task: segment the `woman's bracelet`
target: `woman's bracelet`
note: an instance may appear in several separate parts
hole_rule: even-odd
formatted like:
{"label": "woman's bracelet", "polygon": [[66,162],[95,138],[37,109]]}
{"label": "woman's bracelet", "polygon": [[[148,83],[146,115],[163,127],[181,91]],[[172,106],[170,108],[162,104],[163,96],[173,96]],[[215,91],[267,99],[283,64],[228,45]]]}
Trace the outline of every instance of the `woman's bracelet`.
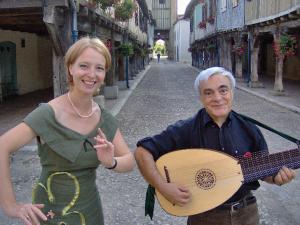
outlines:
{"label": "woman's bracelet", "polygon": [[110,167],[104,167],[107,169],[115,169],[116,168],[118,163],[116,159],[114,157],[114,164]]}

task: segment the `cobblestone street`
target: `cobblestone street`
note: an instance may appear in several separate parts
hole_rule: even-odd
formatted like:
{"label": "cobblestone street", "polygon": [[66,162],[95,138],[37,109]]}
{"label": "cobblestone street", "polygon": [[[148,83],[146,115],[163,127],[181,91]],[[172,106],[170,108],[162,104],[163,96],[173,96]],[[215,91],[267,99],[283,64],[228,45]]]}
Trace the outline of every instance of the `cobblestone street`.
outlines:
{"label": "cobblestone street", "polygon": [[[201,106],[196,93],[193,88],[193,83],[197,74],[196,70],[185,64],[174,63],[166,60],[161,60],[160,64],[152,63],[139,84],[135,89],[117,115],[121,131],[132,150],[134,150],[136,142],[141,138],[160,132],[169,124],[181,119],[185,119],[196,113]],[[107,225],[186,225],[186,218],[172,216],[165,213],[156,201],[153,221],[144,216],[144,204],[147,185],[136,167],[133,172],[125,174],[114,173],[99,166],[97,182],[104,209],[105,220]],[[254,193],[257,197],[260,210],[262,225],[300,225],[299,207],[300,199],[300,181],[298,172],[298,177],[288,185],[280,187],[261,182],[261,188]],[[234,99],[234,110],[254,118],[276,129],[286,133],[299,139],[300,129],[300,115],[287,109],[263,100],[243,91],[236,89]],[[18,200],[23,202],[31,201],[31,189],[40,172],[39,160],[34,145],[27,145],[13,157],[12,166],[12,175]],[[295,144],[289,142],[274,134],[262,129],[268,144],[271,153],[296,148]],[[9,219],[0,212],[0,225],[19,225],[18,221]]]}

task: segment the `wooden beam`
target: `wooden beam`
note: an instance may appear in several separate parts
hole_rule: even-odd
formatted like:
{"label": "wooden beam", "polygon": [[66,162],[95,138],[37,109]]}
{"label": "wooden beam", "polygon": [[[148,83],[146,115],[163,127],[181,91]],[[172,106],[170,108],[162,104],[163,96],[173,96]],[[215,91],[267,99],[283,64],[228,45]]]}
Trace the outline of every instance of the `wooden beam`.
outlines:
{"label": "wooden beam", "polygon": [[[11,9],[23,8],[38,7],[43,7],[43,1],[39,0],[1,0],[0,3],[0,8]],[[49,0],[45,1],[45,6],[61,6],[68,7],[68,4],[69,6],[68,0]]]}
{"label": "wooden beam", "polygon": [[47,34],[47,30],[43,21],[43,13],[41,8],[27,8],[25,9],[0,9],[0,28],[9,30],[25,32],[36,33],[40,35],[44,35]]}
{"label": "wooden beam", "polygon": [[[50,38],[53,44],[53,71],[54,73],[53,78],[54,92],[54,96],[59,96],[67,91],[67,77],[65,72],[64,63],[63,56],[64,58],[65,53],[71,44],[72,43],[71,32],[71,12],[62,10],[53,6],[49,6],[44,8],[44,15],[43,20],[45,23],[49,33]],[[63,25],[59,25],[60,22],[56,22],[64,20],[65,22]]]}
{"label": "wooden beam", "polygon": [[3,24],[9,24],[14,25],[12,24],[19,25],[25,25],[27,24],[32,25],[34,24],[39,25],[43,24],[42,15],[38,15],[40,16],[22,16],[8,17],[4,17],[0,16],[0,25]]}
{"label": "wooden beam", "polygon": [[35,26],[33,26],[30,28],[17,25],[13,26],[1,25],[0,28],[4,30],[17,31],[21,32],[34,33],[38,35],[45,36],[43,35],[48,35],[48,32],[46,26],[41,27]]}

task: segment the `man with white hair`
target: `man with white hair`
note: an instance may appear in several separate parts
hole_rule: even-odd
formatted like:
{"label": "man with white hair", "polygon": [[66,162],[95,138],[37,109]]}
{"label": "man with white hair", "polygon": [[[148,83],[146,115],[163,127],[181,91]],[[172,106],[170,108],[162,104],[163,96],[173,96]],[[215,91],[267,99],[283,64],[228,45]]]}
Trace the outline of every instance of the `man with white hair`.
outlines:
{"label": "man with white hair", "polygon": [[[198,148],[203,148],[217,150],[226,153],[235,157],[244,155],[248,153],[267,150],[267,144],[260,130],[252,123],[243,119],[240,115],[232,110],[233,92],[235,85],[235,80],[232,74],[223,68],[219,67],[213,67],[200,72],[195,81],[195,88],[198,93],[204,108],[199,110],[197,114],[188,119],[179,121],[174,124],[169,126],[162,133],[138,141],[135,153],[135,157],[141,173],[149,184],[155,188],[167,199],[171,202],[179,206],[183,206],[189,202],[191,198],[191,194],[189,190],[186,186],[174,183],[168,183],[162,178],[157,169],[155,162],[159,157],[169,152],[181,149]],[[259,225],[259,220],[258,209],[255,196],[254,197],[251,190],[256,190],[259,186],[259,181],[243,184],[235,194],[223,204],[209,211],[188,217],[187,225]],[[295,176],[294,170],[284,167],[274,176],[264,178],[264,181],[272,184],[281,185],[290,182]]]}

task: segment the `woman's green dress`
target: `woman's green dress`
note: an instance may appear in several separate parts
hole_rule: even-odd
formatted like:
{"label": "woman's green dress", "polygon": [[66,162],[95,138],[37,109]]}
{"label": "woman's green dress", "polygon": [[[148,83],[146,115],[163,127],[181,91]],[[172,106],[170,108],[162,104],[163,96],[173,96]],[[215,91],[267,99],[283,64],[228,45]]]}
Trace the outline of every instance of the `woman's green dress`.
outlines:
{"label": "woman's green dress", "polygon": [[32,128],[38,137],[38,151],[42,168],[41,176],[33,191],[33,202],[45,204],[45,207],[41,210],[47,215],[49,212],[48,221],[42,224],[60,225],[100,225],[104,224],[102,209],[100,198],[95,182],[96,176],[96,170],[99,165],[99,161],[93,146],[95,143],[94,138],[97,134],[99,126],[110,142],[114,138],[117,128],[117,123],[115,118],[106,111],[102,109],[101,119],[95,129],[87,135],[83,135],[64,126],[56,120],[54,112],[50,105],[43,103],[25,118],[24,122]]}

